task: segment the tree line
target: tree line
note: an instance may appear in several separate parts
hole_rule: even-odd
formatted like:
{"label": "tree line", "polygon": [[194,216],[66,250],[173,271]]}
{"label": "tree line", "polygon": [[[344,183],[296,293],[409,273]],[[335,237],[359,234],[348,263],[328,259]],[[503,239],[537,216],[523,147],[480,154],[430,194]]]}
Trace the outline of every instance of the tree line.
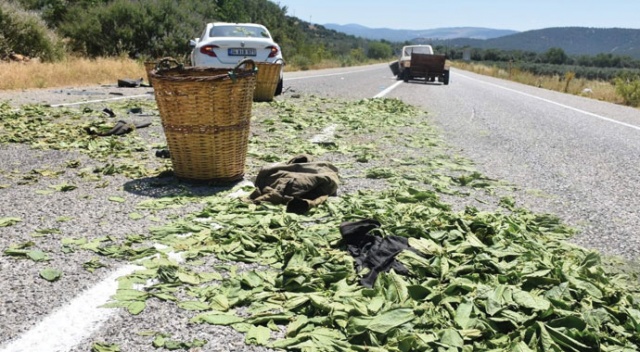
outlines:
{"label": "tree line", "polygon": [[158,58],[168,56],[186,60],[190,51],[188,40],[199,36],[207,22],[251,22],[265,25],[282,48],[288,60],[298,61],[303,67],[329,59],[339,60],[346,65],[372,58],[387,58],[392,56],[391,47],[385,43],[358,38],[317,26],[287,15],[287,7],[265,0],[192,0],[188,1],[170,0],[17,0],[0,2],[0,56],[5,57],[12,51],[49,61],[59,60],[68,53],[89,57],[126,56],[132,58]]}
{"label": "tree line", "polygon": [[[125,56],[136,59],[152,59],[170,56],[186,62],[190,50],[188,40],[199,36],[206,23],[216,21],[261,23],[268,27],[274,38],[281,46],[287,61],[303,68],[328,60],[336,61],[344,67],[372,59],[391,60],[399,53],[402,46],[410,43],[394,43],[383,40],[378,41],[359,38],[309,23],[288,15],[286,6],[266,0],[14,0],[0,2],[0,57],[5,57],[13,51],[47,61],[58,60],[69,54],[91,57]],[[436,52],[446,54],[450,60],[462,60],[467,52],[471,60],[493,65],[514,67],[540,75],[563,75],[571,71],[578,77],[611,81],[622,74],[629,76],[640,72],[640,60],[609,54],[599,54],[595,56],[569,56],[560,48],[553,48],[541,53],[526,51],[449,47],[437,41],[434,45]]]}
{"label": "tree line", "polygon": [[464,60],[466,52],[471,61],[484,63],[502,68],[514,68],[537,75],[550,76],[563,76],[569,72],[574,73],[575,77],[596,80],[611,81],[621,76],[640,76],[640,60],[627,56],[614,55],[610,53],[601,53],[594,56],[584,55],[569,55],[561,48],[552,48],[540,53],[529,51],[488,49],[448,47],[444,45],[435,45],[435,51],[445,53],[450,60]]}

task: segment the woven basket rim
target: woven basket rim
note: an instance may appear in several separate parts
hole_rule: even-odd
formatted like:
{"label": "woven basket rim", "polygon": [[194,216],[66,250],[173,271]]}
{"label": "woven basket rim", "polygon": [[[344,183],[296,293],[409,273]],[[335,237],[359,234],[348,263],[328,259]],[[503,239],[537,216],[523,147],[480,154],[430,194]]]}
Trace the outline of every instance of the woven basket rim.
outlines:
{"label": "woven basket rim", "polygon": [[257,75],[257,66],[255,61],[251,59],[246,59],[239,61],[235,67],[230,69],[226,68],[206,66],[185,66],[174,59],[168,57],[160,60],[155,68],[149,72],[150,77],[163,80],[179,82],[186,81],[194,82],[223,80],[226,79],[238,79]]}
{"label": "woven basket rim", "polygon": [[[190,68],[166,70],[157,71],[156,69],[150,71],[149,76],[160,80],[180,82],[185,81],[212,81],[233,79],[231,78],[230,71],[218,68],[204,69],[198,69],[191,67]],[[238,79],[255,76],[257,72],[252,70],[252,71],[239,72],[235,74],[235,78]],[[201,71],[203,75],[189,75],[185,73],[188,71]],[[162,73],[177,72],[177,74],[164,74]],[[218,71],[222,72],[219,74],[212,74]]]}

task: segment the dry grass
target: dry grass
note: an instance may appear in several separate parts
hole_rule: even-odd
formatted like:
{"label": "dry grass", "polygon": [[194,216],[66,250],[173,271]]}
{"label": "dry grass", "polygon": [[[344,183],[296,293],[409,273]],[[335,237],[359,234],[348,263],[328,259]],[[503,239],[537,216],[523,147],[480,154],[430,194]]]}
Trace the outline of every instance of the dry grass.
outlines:
{"label": "dry grass", "polygon": [[623,103],[622,98],[616,93],[614,85],[608,82],[575,78],[570,75],[562,76],[537,76],[527,72],[521,71],[516,68],[509,70],[502,69],[495,66],[488,66],[475,63],[453,62],[452,66],[468,71],[494,77],[513,81],[525,84],[555,91],[564,92],[575,95],[585,96],[590,98],[619,104]]}
{"label": "dry grass", "polygon": [[[70,58],[64,61],[56,63],[41,63],[37,62],[19,63],[12,63],[0,62],[0,90],[14,90],[34,88],[42,88],[112,84],[116,83],[117,79],[126,78],[134,79],[139,78],[147,78],[143,63],[126,58],[100,58],[96,59],[76,58]],[[465,70],[481,74],[514,81],[551,90],[567,92],[571,94],[587,96],[591,98],[616,103],[622,103],[621,97],[616,94],[614,86],[608,82],[596,81],[566,77],[548,77],[536,76],[513,68],[510,73],[506,70],[474,63],[453,62],[452,66]],[[339,67],[343,66],[339,60],[326,60],[307,69],[321,69]],[[286,64],[285,71],[297,71],[302,69],[294,65]],[[371,61],[373,63],[382,61]]]}
{"label": "dry grass", "polygon": [[100,58],[96,59],[70,58],[65,61],[54,63],[26,62],[28,63],[0,62],[0,90],[13,90],[33,88],[40,88],[97,85],[104,84],[115,84],[118,79],[126,78],[131,79],[144,78],[146,82],[146,72],[142,63],[125,58]]}

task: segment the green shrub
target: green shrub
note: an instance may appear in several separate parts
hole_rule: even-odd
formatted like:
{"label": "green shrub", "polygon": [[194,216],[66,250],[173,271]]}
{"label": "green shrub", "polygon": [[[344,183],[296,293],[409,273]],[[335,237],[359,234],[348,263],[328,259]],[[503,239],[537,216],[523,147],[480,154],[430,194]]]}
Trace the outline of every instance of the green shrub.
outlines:
{"label": "green shrub", "polygon": [[184,60],[190,51],[188,44],[189,39],[194,38],[203,27],[206,22],[200,13],[193,8],[193,4],[189,2],[179,2],[170,0],[140,1],[117,0],[108,4],[89,8],[75,7],[68,12],[67,16],[77,19],[73,21],[66,21],[60,25],[60,32],[71,39],[71,46],[74,51],[83,53],[91,57],[126,55],[133,58],[146,56],[153,57],[159,57],[170,56]]}
{"label": "green shrub", "polygon": [[393,56],[393,50],[390,44],[379,42],[372,42],[369,46],[367,56],[372,59],[384,59]]}
{"label": "green shrub", "polygon": [[629,106],[640,107],[640,75],[622,74],[614,80],[616,91],[623,99],[624,103]]}
{"label": "green shrub", "polygon": [[35,12],[28,12],[13,3],[5,2],[0,2],[0,56],[6,57],[12,51],[34,58],[38,58],[44,61],[55,61],[64,58],[64,49],[62,43],[55,34],[55,33],[49,30],[43,20]]}
{"label": "green shrub", "polygon": [[309,70],[311,66],[314,63],[307,56],[298,54],[291,57],[286,61],[292,65],[298,67],[302,70]]}

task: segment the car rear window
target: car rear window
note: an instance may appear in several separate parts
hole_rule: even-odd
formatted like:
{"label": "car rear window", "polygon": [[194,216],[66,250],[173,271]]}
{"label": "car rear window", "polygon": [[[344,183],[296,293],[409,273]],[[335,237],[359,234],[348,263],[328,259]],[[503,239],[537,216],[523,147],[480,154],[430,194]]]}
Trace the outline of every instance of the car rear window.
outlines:
{"label": "car rear window", "polygon": [[423,54],[429,54],[431,53],[428,47],[407,47],[409,48],[405,48],[405,56],[411,56],[412,53]]}
{"label": "car rear window", "polygon": [[227,26],[224,25],[220,26],[216,26],[212,27],[209,37],[255,37],[270,38],[270,35],[263,29],[259,27],[239,26],[232,25]]}

